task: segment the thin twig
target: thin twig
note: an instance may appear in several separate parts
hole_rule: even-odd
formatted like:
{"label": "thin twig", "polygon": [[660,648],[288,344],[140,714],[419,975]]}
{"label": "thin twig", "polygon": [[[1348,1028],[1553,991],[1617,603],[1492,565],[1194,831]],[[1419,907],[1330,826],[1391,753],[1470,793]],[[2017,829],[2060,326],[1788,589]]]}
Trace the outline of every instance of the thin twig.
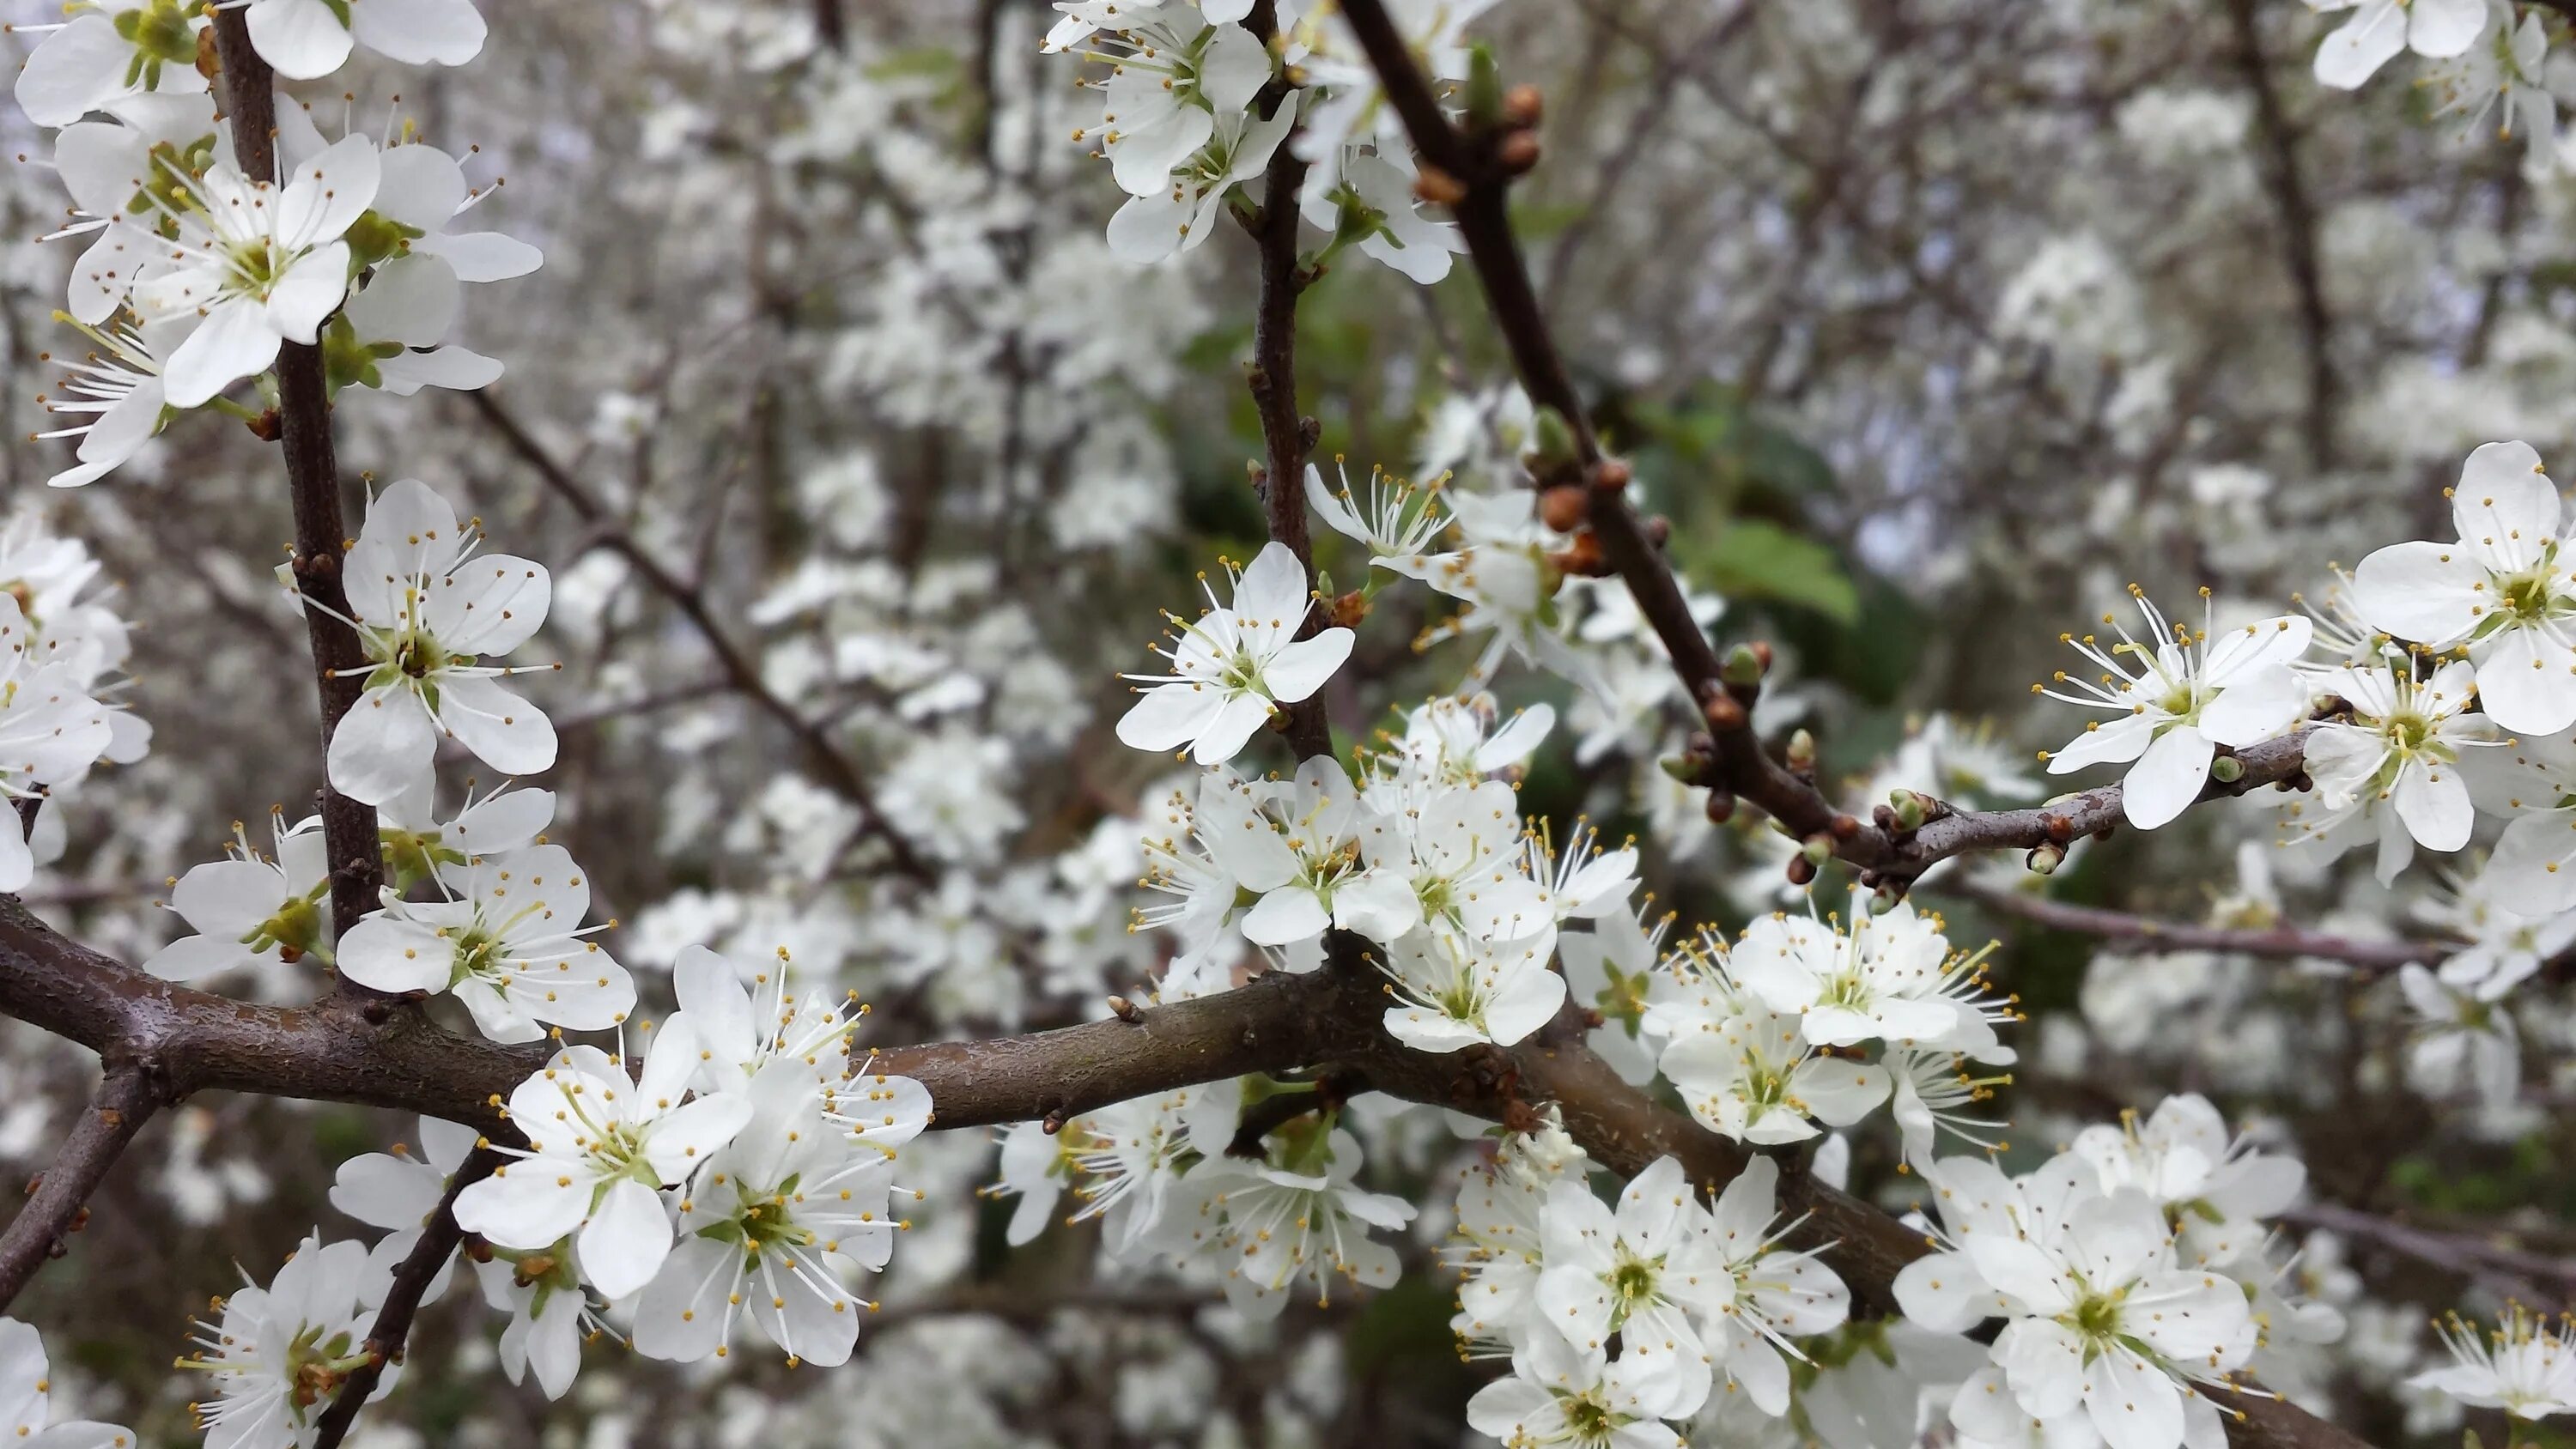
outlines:
{"label": "thin twig", "polygon": [[2208,951],[2272,959],[2313,958],[2342,962],[2368,974],[2385,973],[2413,963],[2434,965],[2461,948],[2455,943],[2362,939],[2290,927],[2238,928],[2159,919],[2116,910],[2056,901],[2028,892],[1963,880],[1941,880],[1925,888],[1966,899],[1995,912],[2049,929],[2102,938],[2145,951]]}
{"label": "thin twig", "polygon": [[2311,1203],[2294,1207],[2283,1215],[2286,1221],[2368,1242],[2487,1287],[2543,1314],[2562,1311],[2576,1292],[2576,1260],[2492,1243],[2472,1235],[2437,1231],[2332,1203]]}
{"label": "thin twig", "polygon": [[453,1175],[412,1250],[395,1271],[364,1345],[366,1361],[348,1374],[334,1400],[316,1424],[311,1449],[337,1449],[376,1390],[388,1363],[401,1360],[413,1321],[431,1284],[454,1256],[464,1236],[453,1214],[455,1202],[465,1188],[487,1177],[508,1159],[487,1144],[470,1153]]}
{"label": "thin twig", "polygon": [[[1283,140],[1264,171],[1260,214],[1245,223],[1256,241],[1259,258],[1253,360],[1246,373],[1264,440],[1265,462],[1256,484],[1269,537],[1291,549],[1311,587],[1315,576],[1304,486],[1305,462],[1317,438],[1317,425],[1299,412],[1296,373],[1296,316],[1299,296],[1312,279],[1299,265],[1298,238],[1301,221],[1298,200],[1308,167]],[[1322,690],[1283,708],[1282,730],[1300,760],[1331,754],[1331,734]],[[1276,22],[1273,0],[1260,0],[1242,23],[1266,44],[1275,36]],[[1292,100],[1286,85],[1274,81],[1257,101],[1266,117]],[[1296,636],[1308,637],[1325,627],[1325,601],[1314,600]]]}
{"label": "thin twig", "polygon": [[0,1236],[0,1312],[4,1312],[44,1261],[64,1252],[68,1235],[80,1229],[87,1202],[130,1141],[161,1105],[148,1072],[132,1065],[108,1070],[90,1104],[81,1114],[50,1165],[32,1185],[27,1203]]}
{"label": "thin twig", "polygon": [[2287,117],[2263,47],[2256,0],[2229,0],[2237,69],[2255,101],[2257,130],[2262,142],[2263,171],[2279,217],[2287,269],[2297,297],[2301,335],[2307,366],[2304,432],[2311,467],[2331,467],[2334,455],[2333,425],[2340,390],[2331,350],[2332,328],[2321,264],[2317,210],[2298,155],[2296,134]]}
{"label": "thin twig", "polygon": [[469,394],[474,405],[516,455],[593,530],[600,544],[620,555],[692,624],[732,686],[787,730],[796,740],[823,784],[860,810],[862,831],[884,844],[892,864],[905,875],[924,882],[936,879],[936,873],[886,817],[864,775],[825,731],[769,686],[755,661],[729,638],[715,619],[703,589],[678,577],[611,514],[606,505],[566,468],[486,389]]}
{"label": "thin twig", "polygon": [[[367,662],[364,646],[347,620],[351,615],[341,570],[348,534],[343,513],[324,362],[317,346],[283,343],[275,367],[279,393],[277,424],[292,496],[295,537],[293,567],[301,594],[321,709],[321,741],[326,755],[331,734],[360,695]],[[251,181],[277,183],[274,73],[251,44],[243,8],[217,10],[214,27],[237,163]],[[342,795],[326,783],[319,793],[336,933],[344,935],[377,906],[383,868],[375,808]],[[370,994],[342,978],[342,985],[356,994]]]}

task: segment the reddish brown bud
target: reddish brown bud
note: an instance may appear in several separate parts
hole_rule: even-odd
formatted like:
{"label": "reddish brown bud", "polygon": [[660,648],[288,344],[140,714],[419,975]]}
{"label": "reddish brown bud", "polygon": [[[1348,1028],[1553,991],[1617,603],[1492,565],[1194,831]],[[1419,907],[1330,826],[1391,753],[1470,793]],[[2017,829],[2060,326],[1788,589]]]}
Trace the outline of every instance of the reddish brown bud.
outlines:
{"label": "reddish brown bud", "polygon": [[1590,477],[1591,486],[1606,492],[1615,492],[1624,488],[1633,479],[1633,470],[1626,461],[1618,459],[1603,459],[1594,465]]}
{"label": "reddish brown bud", "polygon": [[1601,548],[1597,535],[1587,529],[1573,535],[1565,549],[1547,555],[1548,561],[1565,574],[1584,577],[1605,577],[1614,572]]}
{"label": "reddish brown bud", "polygon": [[1655,515],[1642,521],[1641,531],[1650,547],[1660,550],[1668,543],[1671,532],[1671,521],[1663,515]]}
{"label": "reddish brown bud", "polygon": [[1514,175],[1524,174],[1533,169],[1539,160],[1540,146],[1535,136],[1526,130],[1520,130],[1504,135],[1497,148],[1497,157],[1507,173]]}
{"label": "reddish brown bud", "polygon": [[1468,190],[1458,179],[1433,166],[1422,164],[1414,186],[1415,194],[1424,201],[1440,205],[1453,206],[1465,199]]}
{"label": "reddish brown bud", "polygon": [[1368,601],[1362,592],[1354,590],[1336,597],[1329,602],[1327,611],[1334,626],[1355,628],[1366,618],[1368,611]]}
{"label": "reddish brown bud", "polygon": [[265,442],[276,442],[281,436],[280,415],[276,409],[269,409],[253,418],[244,420],[247,428],[254,436]]}
{"label": "reddish brown bud", "polygon": [[1830,819],[1828,828],[1835,840],[1842,841],[1850,841],[1859,834],[1861,826],[1857,818],[1845,813],[1838,813]]}
{"label": "reddish brown bud", "polygon": [[1712,729],[1719,731],[1731,731],[1743,728],[1749,717],[1744,706],[1729,696],[1722,693],[1708,699],[1703,706],[1703,712]]}
{"label": "reddish brown bud", "polygon": [[1786,867],[1786,875],[1790,885],[1803,887],[1812,882],[1818,873],[1818,868],[1804,853],[1790,857]]}
{"label": "reddish brown bud", "polygon": [[1712,789],[1706,798],[1704,808],[1707,819],[1714,825],[1724,825],[1732,819],[1737,807],[1737,798],[1727,791]]}
{"label": "reddish brown bud", "polygon": [[[1765,641],[1756,640],[1749,645],[1766,675],[1772,667],[1774,660],[1774,651],[1772,646]],[[1658,518],[1658,522],[1665,521]]]}
{"label": "reddish brown bud", "polygon": [[1509,124],[1523,128],[1533,127],[1539,123],[1543,114],[1543,98],[1540,89],[1534,84],[1523,83],[1512,87],[1505,94],[1503,101],[1504,117]]}
{"label": "reddish brown bud", "polygon": [[1540,496],[1539,513],[1542,520],[1551,530],[1562,533],[1571,533],[1581,526],[1587,514],[1589,499],[1584,489],[1573,485],[1558,485],[1546,489]]}
{"label": "reddish brown bud", "polygon": [[2061,846],[2075,838],[2075,822],[2062,815],[2050,815],[2048,819],[2048,838]]}

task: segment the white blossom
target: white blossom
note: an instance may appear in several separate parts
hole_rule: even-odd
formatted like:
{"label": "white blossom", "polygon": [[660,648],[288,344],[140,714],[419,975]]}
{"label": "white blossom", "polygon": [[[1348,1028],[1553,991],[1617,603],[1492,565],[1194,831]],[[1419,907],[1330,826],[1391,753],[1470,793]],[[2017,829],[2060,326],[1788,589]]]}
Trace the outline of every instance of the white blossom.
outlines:
{"label": "white blossom", "polygon": [[414,781],[444,735],[456,739],[485,763],[512,776],[539,773],[554,763],[557,739],[547,716],[495,681],[521,669],[482,664],[481,657],[509,654],[532,636],[544,621],[551,594],[551,578],[543,566],[507,554],[482,554],[479,523],[460,528],[452,508],[424,483],[402,479],[378,495],[342,567],[355,627],[368,657],[363,693],[332,733],[327,763],[334,788],[368,804],[382,803]]}
{"label": "white blossom", "polygon": [[2060,635],[2102,673],[2096,680],[2074,680],[2062,671],[2033,692],[2090,709],[2119,711],[2048,757],[2049,774],[2062,774],[2100,763],[2129,763],[2123,794],[2123,813],[2133,826],[2150,830],[2171,822],[2198,797],[2210,776],[2217,746],[2250,746],[2293,726],[2309,705],[2308,688],[2288,665],[2307,649],[2313,625],[2305,616],[2278,616],[2221,632],[2170,623],[2143,593],[2131,591],[2148,624],[2148,641],[2136,640],[2107,613],[2102,622],[2118,631],[2119,643],[2099,646],[2094,636]]}
{"label": "white blossom", "polygon": [[685,1038],[666,1033],[635,1080],[613,1059],[593,1047],[566,1047],[510,1094],[509,1118],[530,1143],[510,1163],[458,1193],[454,1210],[458,1225],[506,1249],[540,1250],[574,1237],[582,1276],[610,1300],[625,1297],[648,1284],[669,1254],[674,1233],[659,1189],[688,1180],[741,1131],[754,1112],[750,1098],[736,1092],[682,1099],[697,1058]]}
{"label": "white blossom", "polygon": [[1200,765],[1219,765],[1233,758],[1278,705],[1302,702],[1319,689],[1348,656],[1355,635],[1348,628],[1332,627],[1301,640],[1294,637],[1309,613],[1309,591],[1304,570],[1287,546],[1273,541],[1235,580],[1230,606],[1219,606],[1210,590],[1210,607],[1194,624],[1166,615],[1180,633],[1163,653],[1171,663],[1173,676],[1128,675],[1151,686],[1118,722],[1118,738],[1134,749],[1171,750],[1187,746]]}

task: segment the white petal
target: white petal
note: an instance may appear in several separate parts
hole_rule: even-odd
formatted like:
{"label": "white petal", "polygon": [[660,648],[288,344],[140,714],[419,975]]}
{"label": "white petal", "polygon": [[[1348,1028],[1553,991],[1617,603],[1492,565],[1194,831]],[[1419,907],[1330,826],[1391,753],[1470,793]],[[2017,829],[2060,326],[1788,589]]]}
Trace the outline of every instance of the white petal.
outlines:
{"label": "white petal", "polygon": [[2209,739],[2193,726],[2179,724],[2156,739],[2124,778],[2123,811],[2130,824],[2142,830],[2158,828],[2176,818],[2197,799],[2206,783],[2215,751]]}
{"label": "white petal", "polygon": [[611,1185],[587,1224],[581,1228],[576,1243],[581,1273],[605,1298],[616,1300],[643,1289],[660,1269],[672,1246],[672,1231],[663,1202],[657,1192],[629,1178]]}

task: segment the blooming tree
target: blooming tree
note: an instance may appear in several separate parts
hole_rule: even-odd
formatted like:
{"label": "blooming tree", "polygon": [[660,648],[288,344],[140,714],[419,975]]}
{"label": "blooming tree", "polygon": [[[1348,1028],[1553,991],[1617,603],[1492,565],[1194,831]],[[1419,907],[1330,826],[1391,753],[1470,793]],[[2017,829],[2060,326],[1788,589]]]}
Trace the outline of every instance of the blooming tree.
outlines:
{"label": "blooming tree", "polygon": [[[870,13],[829,0],[480,7],[469,0],[86,0],[24,35],[10,216],[54,229],[0,289],[12,366],[46,367],[0,536],[0,927],[0,1156],[33,1164],[0,1257],[0,1416],[34,1445],[329,1449],[343,1443],[1339,1442],[2325,1449],[2408,1440],[2556,1444],[2576,1404],[2568,1113],[2576,951],[2576,573],[2548,460],[2576,443],[2563,224],[2576,178],[2554,132],[2571,4],[2485,0],[1984,5],[1898,0],[1515,11],[1487,0],[1084,0]],[[188,1320],[189,1349],[144,1371],[87,1345]],[[186,845],[262,790],[285,801],[211,857]]]}

